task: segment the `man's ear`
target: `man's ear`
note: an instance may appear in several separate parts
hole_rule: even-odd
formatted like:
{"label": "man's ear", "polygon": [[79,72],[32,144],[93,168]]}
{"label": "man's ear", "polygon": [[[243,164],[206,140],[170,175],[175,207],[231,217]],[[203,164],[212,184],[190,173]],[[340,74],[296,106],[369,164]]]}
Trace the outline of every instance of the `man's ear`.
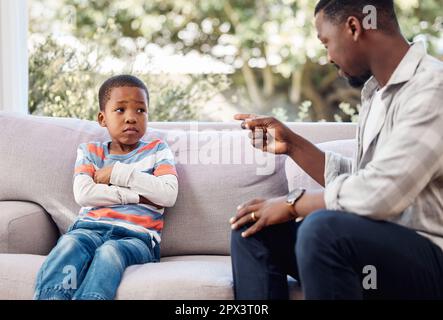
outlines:
{"label": "man's ear", "polygon": [[104,113],[103,111],[100,111],[97,116],[97,120],[100,126],[105,127],[106,127],[106,123]]}
{"label": "man's ear", "polygon": [[359,18],[353,17],[355,16],[351,16],[347,18],[345,29],[346,27],[346,32],[352,37],[354,41],[357,41],[360,37],[362,34],[363,30],[362,25],[358,19]]}

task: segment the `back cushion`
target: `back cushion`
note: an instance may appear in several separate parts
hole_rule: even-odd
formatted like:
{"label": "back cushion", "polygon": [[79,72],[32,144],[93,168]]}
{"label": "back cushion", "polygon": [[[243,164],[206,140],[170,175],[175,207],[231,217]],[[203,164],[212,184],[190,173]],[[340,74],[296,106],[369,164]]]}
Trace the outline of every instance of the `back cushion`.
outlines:
{"label": "back cushion", "polygon": [[179,178],[179,195],[175,206],[167,211],[165,219],[165,227],[162,237],[162,251],[164,255],[189,254],[229,254],[230,231],[229,218],[235,215],[237,205],[257,197],[273,197],[287,194],[287,182],[284,169],[284,163],[285,157],[266,154],[255,150],[251,147],[245,131],[191,131],[184,134],[180,131],[160,132],[154,130],[150,133],[156,135],[168,142],[175,155]]}
{"label": "back cushion", "polygon": [[[286,194],[288,190],[284,167],[285,156],[276,156],[256,151],[250,146],[246,131],[203,131],[157,130],[150,127],[145,138],[158,137],[167,142],[175,155],[179,180],[179,194],[175,206],[165,210],[165,225],[162,236],[162,255],[203,254],[229,254],[230,228],[228,221],[230,217],[234,215],[239,204],[256,197],[270,198]],[[38,203],[51,215],[61,232],[64,233],[75,218],[80,208],[74,201],[72,189],[72,179],[77,147],[80,143],[92,141],[104,141],[109,138],[106,129],[91,121],[72,119],[49,118],[30,116],[17,116],[9,114],[0,114],[0,125],[4,133],[0,138],[0,149],[2,153],[0,164],[4,178],[0,185],[0,200],[20,200]]]}
{"label": "back cushion", "polygon": [[78,120],[59,122],[55,119],[48,119],[36,117],[0,114],[0,125],[2,132],[0,139],[0,148],[1,152],[0,163],[3,178],[0,187],[0,200],[19,200],[35,202],[43,207],[52,217],[61,232],[64,233],[77,214],[80,207],[74,201],[72,186],[72,180],[76,154],[76,149],[79,143],[99,139],[104,139],[104,131],[96,127],[85,128],[85,124]]}

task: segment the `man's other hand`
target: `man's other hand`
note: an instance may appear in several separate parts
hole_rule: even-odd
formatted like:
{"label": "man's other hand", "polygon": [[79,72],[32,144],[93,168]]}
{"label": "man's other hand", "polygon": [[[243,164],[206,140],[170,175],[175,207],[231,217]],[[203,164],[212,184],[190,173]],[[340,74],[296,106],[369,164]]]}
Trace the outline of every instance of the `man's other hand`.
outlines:
{"label": "man's other hand", "polygon": [[261,199],[255,199],[241,205],[237,209],[237,213],[234,217],[230,219],[231,227],[234,230],[239,228],[247,224],[252,224],[247,230],[242,233],[242,237],[248,237],[268,226],[282,223],[296,219],[295,212],[291,206],[286,203],[286,196],[283,197],[275,198],[267,200]]}

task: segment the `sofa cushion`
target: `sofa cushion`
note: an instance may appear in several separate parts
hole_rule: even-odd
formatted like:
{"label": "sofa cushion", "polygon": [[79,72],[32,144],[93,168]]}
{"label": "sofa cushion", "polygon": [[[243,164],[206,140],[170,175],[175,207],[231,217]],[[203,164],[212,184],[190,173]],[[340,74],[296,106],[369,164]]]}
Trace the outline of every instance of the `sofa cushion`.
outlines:
{"label": "sofa cushion", "polygon": [[231,262],[229,256],[177,256],[163,258],[160,263],[154,263],[130,266],[125,272],[120,286],[117,292],[116,299],[126,300],[141,299],[147,299],[151,300],[162,299],[180,299],[184,300],[205,299],[233,299]]}
{"label": "sofa cushion", "polygon": [[[117,293],[116,299],[128,300],[135,299],[233,299],[232,278],[230,258],[225,256],[184,256],[182,257],[171,257],[163,258],[160,263],[151,263],[131,266],[126,269]],[[34,291],[35,281],[38,272],[46,257],[37,255],[0,254],[0,300],[7,299],[32,299]]]}
{"label": "sofa cushion", "polygon": [[3,177],[0,189],[0,200],[13,200],[34,202],[43,207],[51,216],[61,232],[65,232],[77,214],[80,207],[74,201],[72,186],[72,181],[77,145],[81,142],[85,142],[103,136],[104,131],[87,131],[82,121],[72,121],[72,127],[63,126],[55,119],[47,119],[29,116],[11,115],[0,115],[0,126],[3,130],[0,140],[0,147],[2,154],[0,161],[0,166],[3,170]]}
{"label": "sofa cushion", "polygon": [[43,208],[34,203],[18,201],[0,201],[0,253],[21,253],[47,255],[54,246],[59,235],[56,227],[53,221]]}
{"label": "sofa cushion", "polygon": [[[222,300],[234,298],[233,293],[232,273],[230,256],[178,256],[162,258],[160,263],[151,263],[140,265],[134,265],[127,268],[124,274],[115,299],[126,300],[140,299],[159,300],[169,299],[174,300],[200,300],[217,299]],[[0,254],[0,300],[15,300],[32,299],[34,291],[35,278],[46,257],[37,255]],[[302,295],[298,283],[289,277],[290,299],[301,299]]]}
{"label": "sofa cushion", "polygon": [[[286,175],[288,183],[288,189],[292,190],[298,187],[302,187],[311,190],[319,190],[323,188],[320,185],[303,171],[292,159],[288,157],[286,161],[285,166]],[[357,148],[357,144],[355,139],[348,139],[344,140],[337,140],[316,144],[318,148],[324,151],[331,151],[342,155],[346,157],[353,158]]]}
{"label": "sofa cushion", "polygon": [[[182,133],[173,131],[163,132],[157,130],[155,134],[163,134],[163,139],[167,141],[175,154],[179,179],[179,193],[176,205],[168,210],[165,219],[165,228],[162,235],[162,255],[205,254],[213,254],[228,255],[230,251],[230,226],[228,221],[236,212],[236,207],[240,204],[257,197],[274,197],[283,195],[287,193],[287,185],[284,168],[285,157],[266,154],[253,149],[249,142],[246,132],[238,131],[190,131],[183,137]],[[188,139],[188,143],[181,140]]]}
{"label": "sofa cushion", "polygon": [[[179,256],[162,258],[161,263],[151,264],[137,265],[129,267],[124,274],[122,281],[117,293],[116,299],[126,300],[141,299],[157,300],[161,299],[198,300],[223,300],[234,299],[232,275],[231,258],[227,256],[205,256],[198,255],[194,256]],[[303,298],[302,292],[298,282],[292,278],[288,276],[288,282],[290,293],[290,299],[295,300],[299,300]]]}
{"label": "sofa cushion", "polygon": [[[228,220],[236,212],[235,208],[241,203],[255,197],[273,197],[287,194],[287,185],[284,167],[285,156],[275,156],[254,150],[250,145],[246,131],[200,131],[160,130],[149,128],[146,138],[154,136],[162,138],[168,143],[175,154],[179,179],[179,195],[175,206],[165,211],[165,226],[162,236],[162,255],[203,254],[229,254],[230,230]],[[91,141],[103,141],[108,138],[107,131],[95,122],[75,119],[67,119],[11,115],[0,114],[0,125],[6,133],[0,137],[0,149],[5,151],[0,160],[0,167],[4,169],[4,179],[0,188],[0,200],[20,200],[38,203],[51,215],[61,232],[65,232],[76,216],[80,208],[74,201],[72,189],[72,180],[77,146],[81,143]]]}

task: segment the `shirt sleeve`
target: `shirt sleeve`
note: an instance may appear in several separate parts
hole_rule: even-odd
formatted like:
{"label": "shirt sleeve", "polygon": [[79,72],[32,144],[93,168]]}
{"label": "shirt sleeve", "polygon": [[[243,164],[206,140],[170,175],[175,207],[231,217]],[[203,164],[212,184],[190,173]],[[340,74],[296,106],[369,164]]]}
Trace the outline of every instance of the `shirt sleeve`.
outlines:
{"label": "shirt sleeve", "polygon": [[95,166],[88,153],[87,148],[87,144],[82,144],[78,147],[77,152],[77,156],[75,164],[74,178],[79,175],[87,175],[91,177],[93,177],[96,170]]}
{"label": "shirt sleeve", "polygon": [[352,159],[344,157],[334,152],[326,151],[325,154],[325,177],[324,175],[325,181],[325,187],[329,184],[339,176],[343,174],[350,173],[352,172]]}
{"label": "shirt sleeve", "polygon": [[171,151],[166,143],[160,142],[157,148],[153,170],[152,174],[146,172],[135,170],[133,165],[118,162],[114,164],[110,180],[111,184],[126,187],[162,207],[171,207],[175,204],[178,194],[178,182],[174,159]]}
{"label": "shirt sleeve", "polygon": [[336,210],[341,210],[380,220],[387,220],[397,216],[410,206],[419,194],[433,178],[437,171],[441,169],[441,165],[443,158],[443,137],[442,133],[443,123],[443,110],[440,106],[443,99],[443,91],[439,87],[434,85],[433,87],[421,88],[420,92],[411,93],[403,103],[401,110],[396,116],[396,123],[388,138],[380,146],[371,162],[364,169],[356,171],[354,174],[346,173],[338,176],[327,185],[325,191],[325,200],[327,209]]}
{"label": "shirt sleeve", "polygon": [[159,144],[159,150],[156,155],[156,161],[154,167],[153,175],[157,177],[165,175],[173,175],[177,177],[177,173],[173,154],[169,147],[164,141]]}
{"label": "shirt sleeve", "polygon": [[88,155],[87,149],[85,144],[83,144],[78,147],[75,169],[73,188],[74,196],[76,201],[80,206],[87,207],[106,206],[120,204],[139,203],[139,195],[135,192],[123,187],[115,186],[110,186],[103,184],[96,184],[93,179],[95,171],[95,165]]}

